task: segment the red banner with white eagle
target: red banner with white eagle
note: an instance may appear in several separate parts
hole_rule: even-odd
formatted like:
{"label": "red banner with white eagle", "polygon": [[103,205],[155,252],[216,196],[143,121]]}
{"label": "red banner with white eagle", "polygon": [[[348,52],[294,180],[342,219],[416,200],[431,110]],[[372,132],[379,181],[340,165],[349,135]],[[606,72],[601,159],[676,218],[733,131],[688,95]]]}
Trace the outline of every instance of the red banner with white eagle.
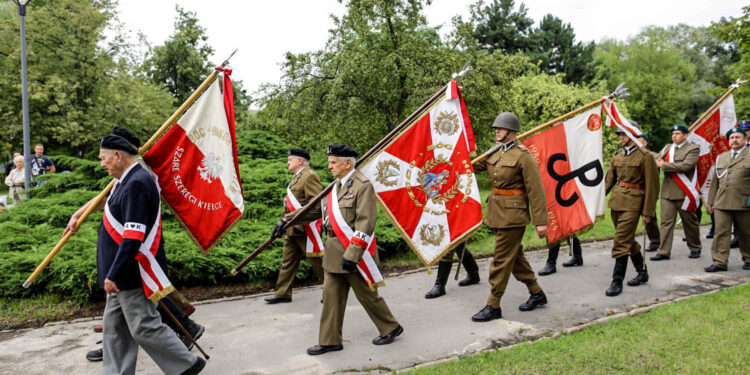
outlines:
{"label": "red banner with white eagle", "polygon": [[474,137],[466,107],[456,82],[451,81],[445,91],[445,95],[434,103],[422,117],[416,120],[365,163],[358,167],[372,183],[383,210],[411,248],[426,265],[433,265],[448,251],[466,239],[482,222],[482,211],[479,192],[469,154],[475,150]]}
{"label": "red banner with white eagle", "polygon": [[576,116],[559,123],[531,137],[527,138],[522,142],[529,150],[537,161],[546,194],[549,222],[547,232],[548,243],[554,243],[593,225],[598,217],[605,215],[605,192],[602,144],[602,122],[599,109],[595,107]]}
{"label": "red banner with white eagle", "polygon": [[229,76],[232,70],[226,68],[223,75],[223,94],[221,90],[222,83],[217,80],[212,83],[176,123],[143,155],[143,159],[157,176],[164,200],[172,209],[194,239],[204,251],[209,251],[245,210],[237,160],[232,86]]}
{"label": "red banner with white eagle", "polygon": [[700,155],[696,166],[697,174],[697,183],[701,192],[707,195],[711,180],[712,173],[714,168],[717,157],[730,149],[729,144],[725,136],[726,132],[737,125],[737,120],[734,105],[733,95],[729,94],[721,103],[710,115],[706,116],[704,121],[693,130],[688,137],[688,142],[700,145]]}

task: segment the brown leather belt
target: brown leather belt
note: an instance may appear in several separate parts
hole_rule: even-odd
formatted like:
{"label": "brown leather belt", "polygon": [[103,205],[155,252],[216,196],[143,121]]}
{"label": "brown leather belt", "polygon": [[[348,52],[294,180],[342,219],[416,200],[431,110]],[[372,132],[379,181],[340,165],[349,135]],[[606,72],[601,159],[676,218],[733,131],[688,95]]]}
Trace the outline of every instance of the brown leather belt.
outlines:
{"label": "brown leather belt", "polygon": [[618,185],[621,187],[623,187],[637,189],[643,190],[643,185],[624,182],[620,182]]}
{"label": "brown leather belt", "polygon": [[526,193],[525,189],[499,189],[495,188],[493,189],[492,190],[493,194],[497,195],[506,196],[525,195]]}

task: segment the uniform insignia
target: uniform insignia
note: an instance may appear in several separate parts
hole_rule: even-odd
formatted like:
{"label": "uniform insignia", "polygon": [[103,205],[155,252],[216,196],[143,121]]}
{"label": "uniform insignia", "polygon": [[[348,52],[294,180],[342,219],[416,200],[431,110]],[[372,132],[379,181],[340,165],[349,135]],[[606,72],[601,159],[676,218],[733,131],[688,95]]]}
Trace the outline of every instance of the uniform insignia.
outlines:
{"label": "uniform insignia", "polygon": [[385,186],[394,186],[398,183],[400,167],[395,161],[391,160],[385,160],[379,162],[377,168],[377,172],[376,180]]}
{"label": "uniform insignia", "polygon": [[202,160],[202,166],[198,166],[197,169],[200,173],[201,179],[206,181],[210,184],[214,179],[218,179],[223,172],[223,166],[219,163],[221,163],[221,158],[213,153],[208,153]]}
{"label": "uniform insignia", "polygon": [[349,179],[346,184],[347,187],[351,187],[353,184],[353,180],[351,179]]}
{"label": "uniform insignia", "polygon": [[352,199],[354,198],[354,194],[352,193],[348,193],[344,195],[343,194],[342,199],[346,199],[347,200]]}
{"label": "uniform insignia", "polygon": [[443,225],[437,224],[424,224],[420,229],[420,238],[425,245],[439,246],[441,243],[445,234],[445,229]]}
{"label": "uniform insignia", "polygon": [[438,134],[451,136],[456,133],[459,129],[460,125],[458,119],[458,114],[453,112],[449,112],[441,111],[436,120],[434,125],[434,129]]}

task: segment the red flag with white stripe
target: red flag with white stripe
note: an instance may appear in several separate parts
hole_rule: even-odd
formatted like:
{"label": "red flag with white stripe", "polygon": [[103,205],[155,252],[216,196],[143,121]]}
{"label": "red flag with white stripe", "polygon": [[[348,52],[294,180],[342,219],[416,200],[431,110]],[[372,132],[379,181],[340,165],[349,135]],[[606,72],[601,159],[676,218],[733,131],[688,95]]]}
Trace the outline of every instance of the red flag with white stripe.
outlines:
{"label": "red flag with white stripe", "polygon": [[724,153],[730,149],[728,142],[724,136],[726,132],[737,125],[737,120],[734,105],[733,94],[729,94],[725,99],[710,115],[706,116],[705,120],[692,131],[688,137],[688,142],[700,145],[700,155],[696,167],[697,182],[698,188],[702,193],[707,194],[716,160],[720,154]]}
{"label": "red flag with white stripe", "polygon": [[639,147],[643,147],[643,145],[637,136],[643,134],[640,129],[634,126],[628,120],[619,110],[613,100],[606,99],[601,105],[607,115],[605,124],[610,127],[615,127],[621,130]]}
{"label": "red flag with white stripe", "polygon": [[245,210],[237,160],[232,86],[229,77],[231,70],[226,68],[223,75],[223,94],[218,80],[214,81],[185,113],[148,151],[143,158],[157,176],[164,200],[171,207],[192,237],[204,251],[209,251]]}
{"label": "red flag with white stripe", "polygon": [[524,140],[522,142],[534,156],[538,164],[546,196],[549,220],[547,236],[549,242],[554,243],[593,225],[598,217],[603,217],[606,209],[602,143],[602,123],[599,109],[595,107]]}
{"label": "red flag with white stripe", "polygon": [[409,125],[403,132],[359,168],[372,183],[383,210],[405,240],[422,262],[428,265],[434,264],[448,251],[467,239],[470,234],[482,225],[482,213],[479,192],[469,153],[475,149],[474,138],[467,110],[456,81],[451,81],[446,89],[446,95],[433,104],[426,114]]}

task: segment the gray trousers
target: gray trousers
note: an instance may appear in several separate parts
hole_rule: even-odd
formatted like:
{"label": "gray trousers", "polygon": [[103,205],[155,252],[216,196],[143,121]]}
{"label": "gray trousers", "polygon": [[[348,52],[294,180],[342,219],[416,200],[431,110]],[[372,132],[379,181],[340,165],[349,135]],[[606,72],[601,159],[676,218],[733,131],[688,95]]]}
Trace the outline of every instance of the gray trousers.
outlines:
{"label": "gray trousers", "polygon": [[660,230],[661,238],[661,242],[658,254],[670,256],[673,242],[673,236],[676,219],[678,213],[681,218],[684,231],[687,241],[687,245],[690,251],[701,252],[702,246],[700,238],[699,225],[696,211],[685,211],[680,208],[684,200],[672,200],[660,198],[661,222]]}
{"label": "gray trousers", "polygon": [[135,374],[138,351],[140,345],[165,374],[179,374],[189,368],[197,361],[197,357],[190,353],[174,332],[163,323],[154,303],[147,299],[142,288],[127,290],[108,296],[103,319],[103,374]]}

